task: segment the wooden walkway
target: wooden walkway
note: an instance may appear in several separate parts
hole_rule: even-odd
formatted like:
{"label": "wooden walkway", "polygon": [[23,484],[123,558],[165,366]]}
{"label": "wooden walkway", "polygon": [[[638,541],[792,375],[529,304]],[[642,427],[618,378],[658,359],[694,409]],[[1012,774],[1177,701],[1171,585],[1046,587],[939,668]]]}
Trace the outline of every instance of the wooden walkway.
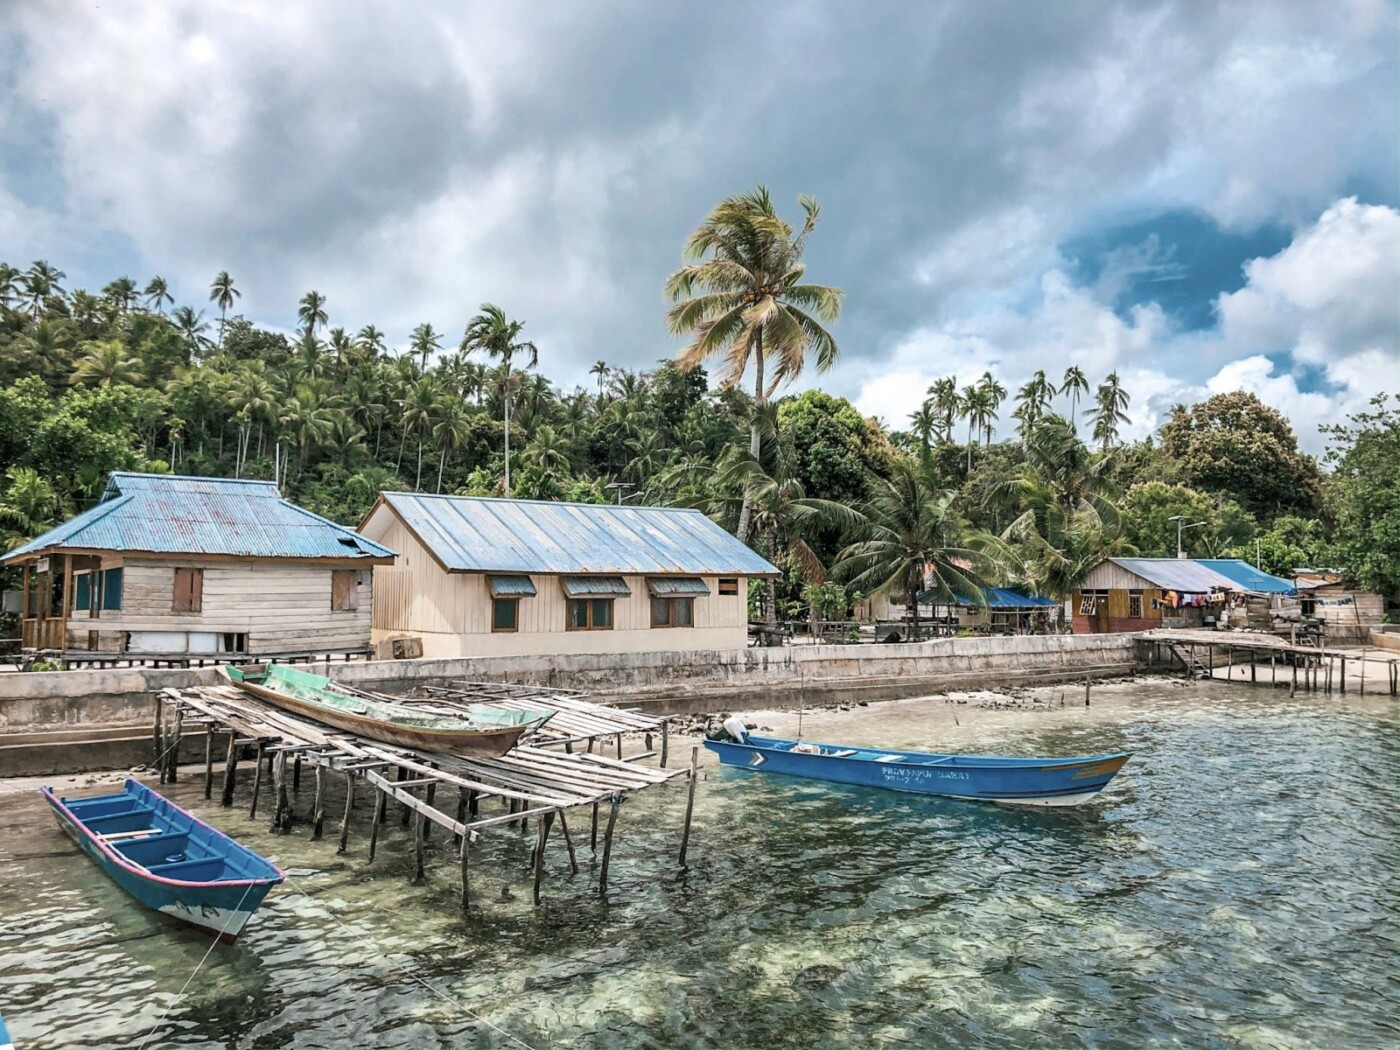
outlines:
{"label": "wooden walkway", "polygon": [[[1185,675],[1217,679],[1223,667],[1225,680],[1236,680],[1236,668],[1248,667],[1248,682],[1258,684],[1263,670],[1268,673],[1263,685],[1288,686],[1291,692],[1346,693],[1349,686],[1348,664],[1362,672],[1355,683],[1361,695],[1367,694],[1366,667],[1370,664],[1381,664],[1383,680],[1370,682],[1372,691],[1382,690],[1392,697],[1400,696],[1400,652],[1375,648],[1335,648],[1301,645],[1268,633],[1201,630],[1161,629],[1141,633],[1139,642],[1153,646],[1153,663],[1163,663],[1163,648],[1181,663]],[[1287,681],[1280,681],[1280,671],[1287,672]]]}
{"label": "wooden walkway", "polygon": [[[213,797],[216,734],[226,733],[221,805],[232,806],[238,764],[246,748],[256,748],[250,815],[256,815],[266,766],[274,799],[273,828],[289,831],[291,822],[290,792],[298,788],[303,761],[310,763],[316,776],[316,799],[313,806],[312,838],[321,838],[324,818],[324,777],[328,772],[345,776],[346,810],[340,826],[339,852],[346,852],[357,780],[367,783],[376,798],[368,854],[372,861],[389,802],[401,805],[404,823],[414,815],[415,879],[423,876],[423,845],[433,823],[454,835],[460,847],[463,908],[469,906],[469,847],[487,827],[535,822],[537,836],[532,858],[535,902],[539,902],[545,845],[557,820],[573,872],[580,870],[565,810],[591,805],[591,845],[597,849],[600,804],[609,805],[599,877],[599,890],[604,893],[618,808],[627,795],[686,774],[689,781],[689,801],[681,843],[681,862],[684,866],[698,769],[698,748],[693,749],[690,768],[667,769],[638,764],[654,754],[649,750],[626,760],[588,752],[563,753],[528,743],[500,756],[467,756],[415,751],[361,737],[286,712],[229,684],[164,690],[157,694],[154,743],[162,783],[175,779],[179,742],[188,727],[198,726],[206,735],[205,798]],[[438,792],[455,790],[455,814],[439,807]],[[482,802],[499,801],[504,811],[490,817],[481,813]]]}

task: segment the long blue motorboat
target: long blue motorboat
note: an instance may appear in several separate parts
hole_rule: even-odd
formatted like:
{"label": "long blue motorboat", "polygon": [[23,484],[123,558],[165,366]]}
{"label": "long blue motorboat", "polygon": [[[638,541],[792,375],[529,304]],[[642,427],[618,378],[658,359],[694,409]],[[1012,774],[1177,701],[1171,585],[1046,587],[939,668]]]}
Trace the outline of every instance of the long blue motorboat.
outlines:
{"label": "long blue motorboat", "polygon": [[928,753],[835,745],[752,735],[732,718],[725,726],[727,739],[706,739],[703,744],[718,755],[722,764],[750,770],[799,776],[847,784],[1022,806],[1068,807],[1084,803],[1100,792],[1131,757],[1131,753],[1113,753],[1067,758],[1027,758]]}
{"label": "long blue motorboat", "polygon": [[5,1024],[3,1016],[0,1016],[0,1050],[15,1050],[12,1041]]}
{"label": "long blue motorboat", "polygon": [[272,887],[285,879],[277,866],[133,779],[126,779],[121,794],[75,799],[58,797],[48,786],[41,790],[63,828],[110,878],[140,903],[228,943],[233,943]]}

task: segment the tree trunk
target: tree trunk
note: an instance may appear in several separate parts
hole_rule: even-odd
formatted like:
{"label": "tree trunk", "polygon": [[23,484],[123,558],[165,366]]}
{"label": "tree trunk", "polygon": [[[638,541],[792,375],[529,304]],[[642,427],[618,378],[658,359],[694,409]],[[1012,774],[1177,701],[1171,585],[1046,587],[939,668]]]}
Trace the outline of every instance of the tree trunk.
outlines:
{"label": "tree trunk", "polygon": [[973,424],[971,419],[969,419],[969,433],[967,451],[967,471],[970,476],[972,468],[972,453],[973,431]]}
{"label": "tree trunk", "polygon": [[402,457],[406,441],[407,425],[405,424],[401,429],[401,440],[399,448],[398,455],[396,462],[396,473],[401,469]]}
{"label": "tree trunk", "polygon": [[447,447],[445,443],[441,448],[440,453],[440,459],[436,490],[439,495],[442,491],[442,483]]}
{"label": "tree trunk", "polygon": [[923,582],[921,569],[911,578],[911,592],[910,596],[912,615],[912,641],[918,641],[920,634],[920,625],[919,592]]}
{"label": "tree trunk", "polygon": [[420,437],[418,445],[417,462],[417,469],[415,481],[415,492],[421,491],[421,479],[423,446],[423,442]]}
{"label": "tree trunk", "polygon": [[[762,332],[761,327],[756,335],[753,348],[756,372],[755,389],[755,417],[751,425],[750,444],[750,454],[756,462],[759,458],[761,447],[760,433],[757,412],[764,402],[764,362],[762,340]],[[746,543],[750,526],[752,509],[750,496],[746,488],[743,496],[736,537],[742,543]]]}

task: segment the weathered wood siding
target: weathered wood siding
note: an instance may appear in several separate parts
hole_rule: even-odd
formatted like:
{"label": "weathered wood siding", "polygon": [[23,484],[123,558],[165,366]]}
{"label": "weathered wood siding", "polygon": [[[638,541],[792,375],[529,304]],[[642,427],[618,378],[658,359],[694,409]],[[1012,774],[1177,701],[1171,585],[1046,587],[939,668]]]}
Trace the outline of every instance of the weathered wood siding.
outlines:
{"label": "weathered wood siding", "polygon": [[538,595],[520,600],[517,632],[491,631],[491,599],[484,574],[446,573],[390,509],[382,504],[365,524],[363,534],[399,553],[396,565],[375,567],[374,643],[398,634],[422,638],[426,659],[546,653],[600,653],[741,648],[747,644],[747,581],[739,576],[738,595],[718,595],[718,576],[703,577],[711,593],[694,601],[694,627],[685,628],[651,628],[650,599],[645,576],[624,576],[632,595],[614,601],[614,626],[612,630],[572,631],[566,629],[567,603],[557,576],[531,574]]}
{"label": "weathered wood siding", "polygon": [[[246,634],[249,654],[366,648],[370,645],[373,599],[373,576],[368,566],[358,569],[358,608],[351,611],[332,611],[332,571],[345,565],[244,561],[124,557],[105,557],[102,568],[122,567],[122,608],[118,611],[101,611],[97,618],[78,611],[69,620],[70,645],[86,649],[90,632],[99,631],[101,650],[119,650],[121,635],[127,632],[183,632],[187,634]],[[172,612],[176,568],[203,569],[202,606],[200,613]]]}

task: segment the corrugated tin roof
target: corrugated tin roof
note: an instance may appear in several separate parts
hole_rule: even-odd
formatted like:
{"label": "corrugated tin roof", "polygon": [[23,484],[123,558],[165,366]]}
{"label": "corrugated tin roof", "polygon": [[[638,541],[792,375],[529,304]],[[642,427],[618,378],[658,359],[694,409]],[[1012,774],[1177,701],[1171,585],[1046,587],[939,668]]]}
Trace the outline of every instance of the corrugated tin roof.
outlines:
{"label": "corrugated tin roof", "polygon": [[529,575],[505,575],[493,574],[487,576],[487,584],[490,592],[493,597],[511,596],[516,597],[533,597],[537,595],[537,590]]}
{"label": "corrugated tin roof", "polygon": [[619,573],[629,575],[777,575],[777,569],[696,509],[584,504],[387,492],[381,497],[449,571],[578,574]]}
{"label": "corrugated tin roof", "polygon": [[[986,607],[993,609],[1013,609],[1054,607],[1060,604],[1053,599],[1039,596],[1028,596],[1009,589],[991,587],[982,589]],[[981,607],[983,603],[972,597],[960,597],[953,604],[968,607]],[[919,598],[920,602],[942,602],[930,591],[920,592]]]}
{"label": "corrugated tin roof", "polygon": [[393,558],[394,551],[282,499],[274,483],[265,481],[115,473],[110,476],[101,503],[11,552],[0,560],[9,561],[48,550],[77,549],[154,554],[212,554],[264,558],[317,558],[346,559]]}
{"label": "corrugated tin roof", "polygon": [[597,597],[630,596],[631,590],[621,576],[561,576],[560,580],[562,589],[567,597]]}
{"label": "corrugated tin roof", "polygon": [[1234,581],[1237,588],[1259,593],[1269,593],[1291,595],[1296,594],[1296,586],[1292,581],[1268,574],[1240,559],[1197,559],[1200,563],[1209,567]]}
{"label": "corrugated tin roof", "polygon": [[1217,590],[1239,590],[1239,586],[1235,581],[1202,562],[1192,559],[1158,558],[1120,558],[1108,559],[1112,562],[1163,589],[1196,593],[1207,593]]}
{"label": "corrugated tin roof", "polygon": [[707,584],[699,577],[648,577],[647,582],[649,593],[655,597],[674,596],[708,596],[710,592]]}

